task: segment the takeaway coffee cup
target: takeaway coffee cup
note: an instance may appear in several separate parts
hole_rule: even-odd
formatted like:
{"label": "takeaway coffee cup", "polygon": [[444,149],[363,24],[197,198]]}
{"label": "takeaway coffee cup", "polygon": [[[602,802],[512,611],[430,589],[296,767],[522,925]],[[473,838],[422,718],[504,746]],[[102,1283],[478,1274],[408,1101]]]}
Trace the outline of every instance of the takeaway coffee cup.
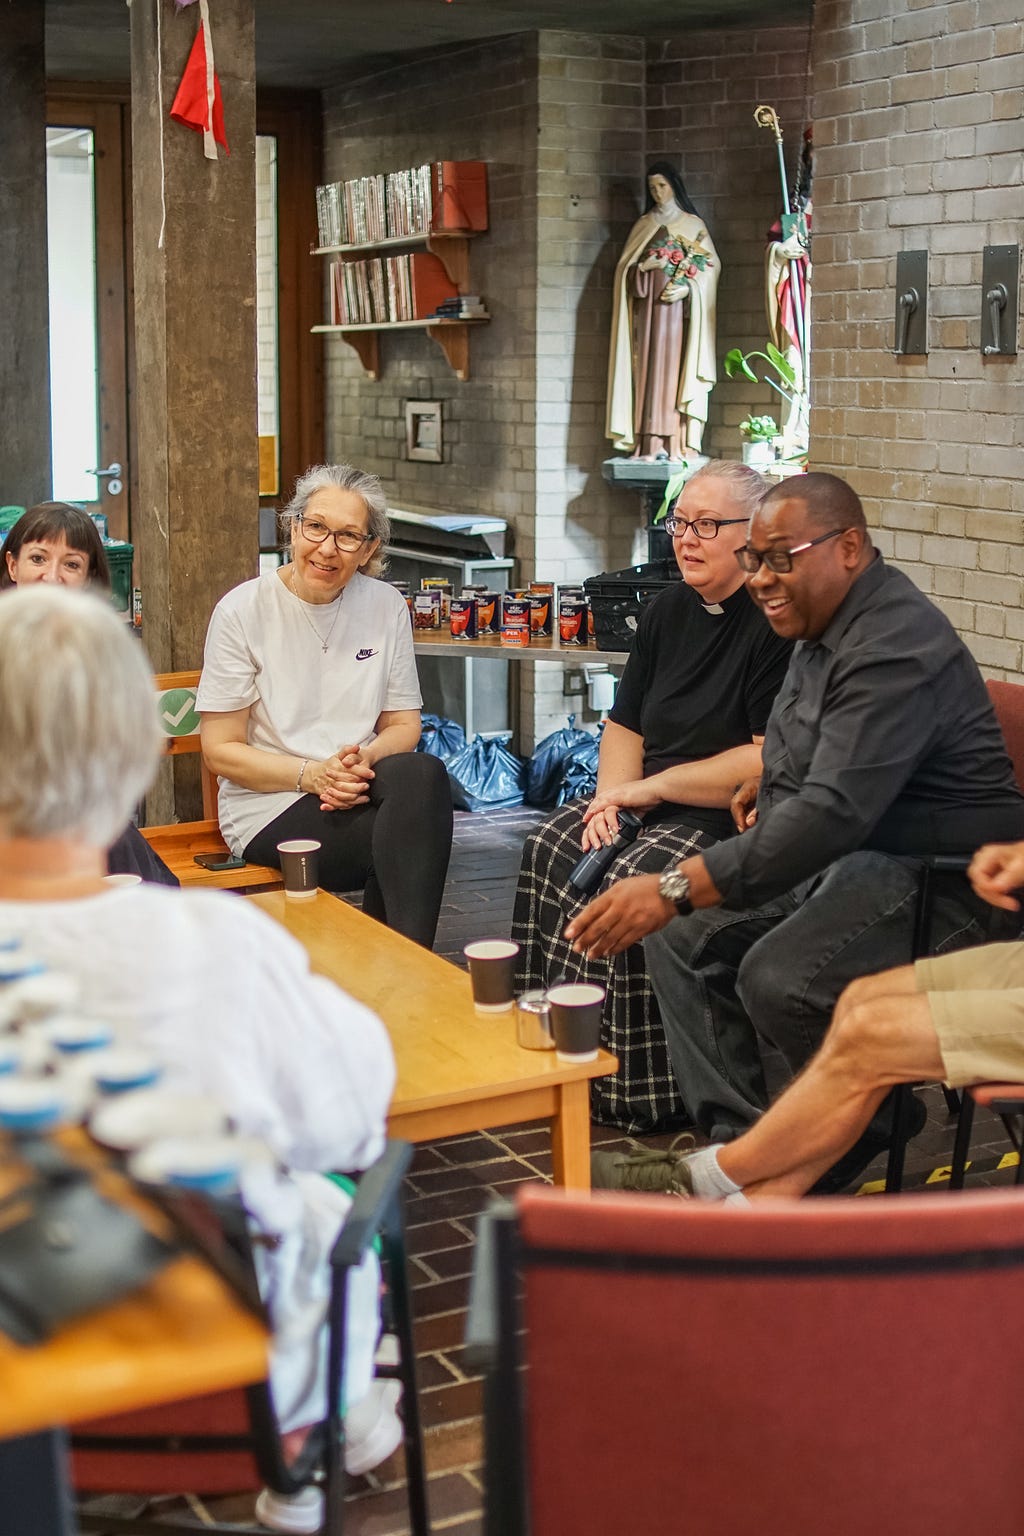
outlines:
{"label": "takeaway coffee cup", "polygon": [[512,941],[485,940],[466,945],[463,951],[469,964],[474,1004],[478,1012],[504,1012],[512,1009],[514,998],[514,964],[520,946]]}
{"label": "takeaway coffee cup", "polygon": [[320,842],[315,840],[292,840],[279,843],[277,847],[284,884],[285,896],[290,899],[310,899],[316,895],[318,883],[318,852],[321,846]]}
{"label": "takeaway coffee cup", "polygon": [[550,988],[547,993],[557,1057],[570,1061],[586,1061],[595,1059],[598,1053],[605,991],[602,987],[587,983],[566,983]]}

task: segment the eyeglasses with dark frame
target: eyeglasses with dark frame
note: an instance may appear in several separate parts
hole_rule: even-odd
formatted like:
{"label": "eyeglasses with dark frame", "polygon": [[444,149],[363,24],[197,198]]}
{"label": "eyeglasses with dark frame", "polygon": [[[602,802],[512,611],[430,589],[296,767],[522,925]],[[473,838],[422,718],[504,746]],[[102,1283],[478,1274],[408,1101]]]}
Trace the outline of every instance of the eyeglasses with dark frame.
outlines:
{"label": "eyeglasses with dark frame", "polygon": [[787,574],[791,572],[793,556],[806,551],[817,545],[840,535],[847,530],[840,528],[832,530],[789,550],[775,549],[760,551],[749,545],[742,546],[735,551],[737,561],[743,571],[749,574],[756,573],[762,563],[774,574]]}
{"label": "eyeglasses with dark frame", "polygon": [[748,522],[748,518],[724,519],[718,520],[706,517],[690,520],[676,516],[670,516],[665,519],[664,528],[673,537],[684,534],[690,528],[698,539],[708,541],[716,537],[720,527]]}
{"label": "eyeglasses with dark frame", "polygon": [[359,534],[349,530],[333,530],[320,520],[305,513],[298,513],[295,518],[305,538],[317,545],[322,544],[332,535],[337,552],[356,553],[365,544],[373,541],[374,536],[370,533]]}

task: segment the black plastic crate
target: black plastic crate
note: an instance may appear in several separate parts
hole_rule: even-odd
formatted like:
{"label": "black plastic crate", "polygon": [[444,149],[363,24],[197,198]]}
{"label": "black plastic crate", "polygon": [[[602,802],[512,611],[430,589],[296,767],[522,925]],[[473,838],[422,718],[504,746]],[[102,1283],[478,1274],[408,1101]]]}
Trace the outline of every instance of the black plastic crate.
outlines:
{"label": "black plastic crate", "polygon": [[682,579],[676,562],[673,558],[659,560],[588,578],[582,585],[590,600],[594,623],[594,637],[597,648],[607,650],[630,650],[640,614],[647,603],[672,583]]}

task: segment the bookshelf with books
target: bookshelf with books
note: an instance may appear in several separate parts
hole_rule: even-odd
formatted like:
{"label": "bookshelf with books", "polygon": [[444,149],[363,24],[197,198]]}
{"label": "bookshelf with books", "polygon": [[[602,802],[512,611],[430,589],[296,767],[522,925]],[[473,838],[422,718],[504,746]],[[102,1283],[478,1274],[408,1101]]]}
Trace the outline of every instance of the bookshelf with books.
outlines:
{"label": "bookshelf with books", "polygon": [[444,161],[317,187],[318,244],[312,254],[330,257],[330,323],[312,328],[319,333],[337,333],[356,350],[369,376],[380,377],[379,332],[398,329],[423,329],[440,347],[460,380],[469,376],[468,327],[490,320],[479,295],[466,293],[469,281],[469,240],[488,229],[486,167],[483,162]]}

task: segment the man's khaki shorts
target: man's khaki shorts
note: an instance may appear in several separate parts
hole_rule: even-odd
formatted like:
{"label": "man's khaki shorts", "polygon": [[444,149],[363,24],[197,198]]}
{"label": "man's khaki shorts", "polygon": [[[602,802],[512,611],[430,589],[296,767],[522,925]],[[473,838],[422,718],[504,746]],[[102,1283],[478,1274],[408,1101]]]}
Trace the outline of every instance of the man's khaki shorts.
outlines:
{"label": "man's khaki shorts", "polygon": [[985,945],[915,962],[915,978],[919,992],[926,993],[950,1087],[960,1087],[984,1081],[1024,1082],[1024,942]]}

